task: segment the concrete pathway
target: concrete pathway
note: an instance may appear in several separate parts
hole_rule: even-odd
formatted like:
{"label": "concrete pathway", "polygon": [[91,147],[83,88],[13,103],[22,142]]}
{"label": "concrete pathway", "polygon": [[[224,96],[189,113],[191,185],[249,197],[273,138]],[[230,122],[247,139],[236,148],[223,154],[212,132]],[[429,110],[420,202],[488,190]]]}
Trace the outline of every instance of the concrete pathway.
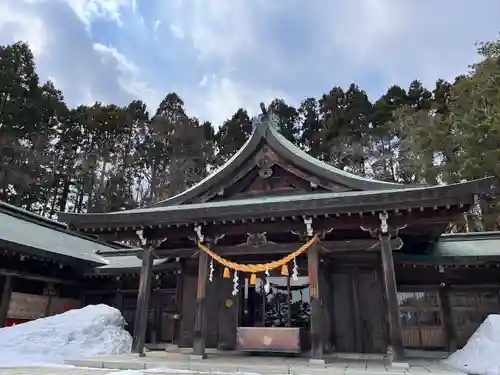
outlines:
{"label": "concrete pathway", "polygon": [[172,353],[161,351],[147,353],[146,357],[141,358],[132,354],[67,361],[68,364],[89,368],[125,370],[133,370],[163,373],[223,373],[227,374],[246,373],[269,375],[343,375],[368,374],[377,375],[381,374],[388,375],[442,375],[463,374],[457,371],[446,368],[440,361],[431,359],[410,360],[406,363],[389,365],[380,360],[370,359],[331,359],[325,364],[311,364],[307,358],[299,357],[248,356],[240,355],[209,355],[207,359],[201,360],[182,353]]}
{"label": "concrete pathway", "polygon": [[387,365],[382,361],[371,358],[354,360],[344,359],[332,359],[326,364],[310,364],[307,358],[295,357],[283,357],[228,355],[210,355],[207,359],[201,360],[182,353],[169,353],[163,352],[149,352],[146,357],[139,358],[135,355],[122,355],[66,361],[73,366],[61,367],[28,367],[0,368],[0,375],[119,375],[142,375],[167,374],[171,375],[230,374],[240,373],[270,375],[408,375],[465,375],[462,373],[446,368],[440,361],[431,359],[411,359],[408,363]]}
{"label": "concrete pathway", "polygon": [[[462,373],[447,369],[438,364],[414,365],[407,369],[394,369],[377,366],[364,366],[360,364],[355,365],[351,364],[342,364],[338,363],[324,368],[312,368],[312,367],[300,369],[299,367],[291,368],[291,374],[304,375],[376,375],[384,374],[387,375],[465,375]],[[88,368],[36,367],[17,367],[15,368],[0,368],[0,375],[185,375],[190,374],[192,375],[207,374],[207,372],[190,372],[181,370],[177,372],[173,369],[163,369],[135,370],[104,369]],[[248,370],[264,370],[264,374],[269,374],[276,369],[271,368],[263,369],[258,369],[249,365]],[[218,373],[214,371],[210,373]]]}

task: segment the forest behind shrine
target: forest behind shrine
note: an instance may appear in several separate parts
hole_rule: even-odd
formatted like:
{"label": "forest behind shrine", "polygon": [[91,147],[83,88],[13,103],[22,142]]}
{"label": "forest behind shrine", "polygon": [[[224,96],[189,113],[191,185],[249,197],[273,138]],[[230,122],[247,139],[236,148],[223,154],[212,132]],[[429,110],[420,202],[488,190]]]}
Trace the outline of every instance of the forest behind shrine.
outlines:
{"label": "forest behind shrine", "polygon": [[[59,211],[85,212],[110,211],[140,207],[178,193],[197,182],[226,161],[244,144],[252,130],[251,118],[245,108],[241,108],[220,125],[193,117],[185,110],[182,98],[174,92],[168,93],[157,108],[148,108],[139,98],[124,106],[98,103],[70,108],[66,105],[63,94],[52,82],[42,82],[37,73],[33,54],[27,44],[21,42],[0,47],[0,200],[54,219]],[[464,68],[464,73],[450,82],[437,78],[433,87],[425,87],[417,78],[407,87],[392,85],[381,97],[371,101],[363,89],[354,83],[345,88],[335,86],[320,97],[306,97],[296,107],[278,98],[265,105],[281,117],[281,133],[289,140],[315,157],[341,169],[367,177],[406,184],[422,183],[426,184],[451,183],[500,174],[500,40],[478,44],[478,63]],[[473,220],[464,219],[450,224],[450,231],[496,230],[500,228],[500,209],[497,199],[481,200],[482,215],[469,214]]]}

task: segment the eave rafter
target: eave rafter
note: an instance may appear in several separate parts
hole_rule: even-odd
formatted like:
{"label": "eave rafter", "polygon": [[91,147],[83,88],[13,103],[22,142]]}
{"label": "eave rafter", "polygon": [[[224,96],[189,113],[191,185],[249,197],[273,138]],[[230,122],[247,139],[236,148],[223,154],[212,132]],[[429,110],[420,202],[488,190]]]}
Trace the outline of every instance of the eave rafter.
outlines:
{"label": "eave rafter", "polygon": [[[276,233],[294,230],[299,231],[304,229],[303,214],[289,217],[274,217],[267,219],[251,219],[203,221],[198,223],[203,225],[204,231],[209,237],[223,233],[229,236],[234,235],[244,235],[249,232],[255,233],[260,232]],[[455,220],[467,207],[463,205],[456,206],[436,206],[428,208],[399,210],[388,210],[390,218],[392,224],[408,224],[408,230],[419,231],[422,227],[427,228],[439,226],[445,227],[450,221]],[[151,238],[161,238],[168,237],[171,241],[187,238],[192,235],[192,230],[194,223],[184,223],[184,224],[139,226],[121,227],[109,227],[89,228],[88,232],[97,234],[104,239],[117,241],[136,237],[135,231],[142,228],[147,229]],[[318,230],[328,230],[333,227],[335,231],[342,230],[357,230],[362,225],[378,225],[378,211],[364,213],[362,212],[354,213],[327,215],[311,215],[315,220],[315,225]]]}

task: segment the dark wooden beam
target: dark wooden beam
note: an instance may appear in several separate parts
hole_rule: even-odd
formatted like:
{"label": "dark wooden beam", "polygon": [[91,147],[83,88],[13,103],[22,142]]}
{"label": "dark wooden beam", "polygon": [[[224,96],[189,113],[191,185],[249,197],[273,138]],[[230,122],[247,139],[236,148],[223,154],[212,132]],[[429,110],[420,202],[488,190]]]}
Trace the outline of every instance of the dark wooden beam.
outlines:
{"label": "dark wooden beam", "polygon": [[324,360],[324,335],[325,329],[323,309],[319,286],[319,248],[317,242],[311,245],[307,251],[308,261],[309,295],[310,293],[310,324],[311,346],[311,360]]}
{"label": "dark wooden beam", "polygon": [[[302,214],[298,213],[295,218],[280,218],[262,220],[258,219],[239,221],[219,221],[215,223],[211,222],[204,224],[204,234],[209,237],[222,234],[231,235],[242,235],[259,232],[276,233],[289,232],[290,230],[303,231],[304,227]],[[437,209],[427,208],[423,210],[402,211],[391,215],[391,225],[398,227],[408,225],[407,231],[414,229],[425,234],[438,225],[445,225],[454,220],[463,212],[464,208],[452,206],[448,209]],[[332,215],[327,217],[319,216],[315,219],[315,226],[318,230],[334,228],[335,231],[359,229],[360,226],[369,227],[379,226],[378,217],[371,213],[365,213],[361,215],[357,214],[348,215],[344,214],[338,216]],[[182,225],[173,225],[148,229],[148,235],[153,239],[169,238],[169,242],[181,239],[186,239],[193,236],[193,223],[187,223]],[[140,227],[131,227],[127,229],[108,231],[91,231],[90,233],[97,234],[100,238],[112,241],[118,241],[137,238],[135,231]]]}
{"label": "dark wooden beam", "polygon": [[206,302],[205,300],[207,287],[208,269],[208,256],[206,252],[202,251],[199,255],[198,264],[198,282],[197,286],[196,309],[194,332],[193,355],[202,359],[206,358],[206,336],[207,331],[206,312]]}
{"label": "dark wooden beam", "polygon": [[3,290],[0,301],[0,328],[5,327],[9,307],[12,293],[12,278],[10,275],[6,275],[4,278]]}
{"label": "dark wooden beam", "polygon": [[397,288],[395,276],[393,256],[391,245],[391,240],[389,234],[385,233],[380,236],[381,248],[381,253],[383,276],[385,296],[387,307],[389,330],[389,335],[390,345],[393,351],[393,359],[396,361],[401,360],[404,356],[404,350],[402,340],[399,313],[399,304],[397,296]]}
{"label": "dark wooden beam", "polygon": [[3,269],[0,269],[0,275],[14,277],[22,279],[37,281],[48,282],[46,283],[62,284],[80,286],[84,284],[73,280],[69,280],[55,277],[40,275],[36,275],[28,273],[22,272]]}
{"label": "dark wooden beam", "polygon": [[140,254],[142,254],[143,249],[141,248],[132,248],[128,249],[115,250],[103,251],[96,251],[96,255],[99,255],[103,257],[111,257],[132,256],[136,256]]}
{"label": "dark wooden beam", "polygon": [[151,296],[151,284],[153,260],[153,251],[151,247],[148,247],[143,250],[139,289],[136,312],[135,316],[132,352],[140,355],[138,356],[145,356],[144,350],[145,344],[145,340],[148,317],[150,296]]}
{"label": "dark wooden beam", "polygon": [[[301,242],[293,242],[291,243],[269,243],[258,246],[245,245],[227,246],[217,246],[214,250],[218,255],[223,256],[255,255],[278,254],[286,254],[295,251],[304,244]],[[358,239],[343,241],[320,241],[318,245],[320,252],[326,254],[347,252],[360,251],[380,251],[380,242],[376,239],[368,238],[370,239]],[[160,258],[190,257],[199,251],[196,247],[190,248],[162,249],[155,249],[155,254]],[[400,243],[400,239],[394,238],[391,241],[393,249],[397,249]]]}

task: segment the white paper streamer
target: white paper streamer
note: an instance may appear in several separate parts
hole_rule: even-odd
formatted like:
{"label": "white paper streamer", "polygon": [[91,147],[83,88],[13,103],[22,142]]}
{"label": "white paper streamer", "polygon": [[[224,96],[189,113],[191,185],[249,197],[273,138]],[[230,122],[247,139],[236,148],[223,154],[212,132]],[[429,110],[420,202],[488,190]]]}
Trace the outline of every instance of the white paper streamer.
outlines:
{"label": "white paper streamer", "polygon": [[239,290],[239,281],[238,272],[239,271],[235,270],[233,280],[233,288],[232,295],[235,296],[238,294]]}
{"label": "white paper streamer", "polygon": [[298,266],[296,261],[296,257],[294,257],[293,260],[293,266],[292,279],[296,281],[297,279],[298,281]]}
{"label": "white paper streamer", "polygon": [[268,267],[266,265],[266,269],[265,273],[266,277],[266,282],[264,286],[264,290],[266,294],[270,292],[270,288],[269,277],[270,276]]}
{"label": "white paper streamer", "polygon": [[213,280],[214,269],[213,258],[211,258],[209,269],[209,281],[212,282]]}

